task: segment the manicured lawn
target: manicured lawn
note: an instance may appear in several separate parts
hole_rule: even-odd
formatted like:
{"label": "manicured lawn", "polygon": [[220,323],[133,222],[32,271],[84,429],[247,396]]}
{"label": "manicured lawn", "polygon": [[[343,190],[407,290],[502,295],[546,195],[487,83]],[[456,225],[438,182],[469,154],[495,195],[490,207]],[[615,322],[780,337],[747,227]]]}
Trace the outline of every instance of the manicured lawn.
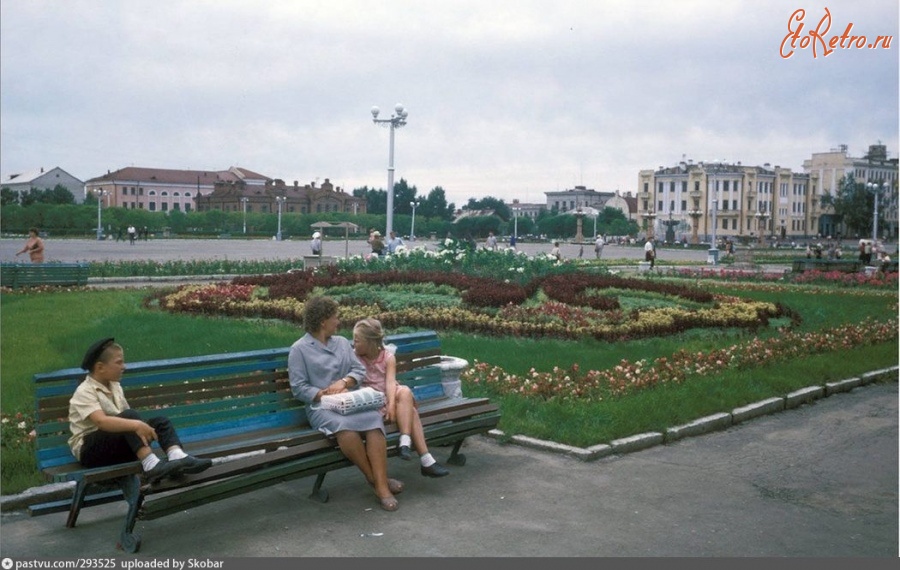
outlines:
{"label": "manicured lawn", "polygon": [[[298,324],[275,319],[227,317],[166,312],[144,306],[152,289],[125,289],[3,294],[0,298],[0,337],[2,341],[0,372],[4,420],[2,464],[2,493],[14,493],[43,482],[35,469],[31,444],[17,442],[15,425],[32,414],[33,390],[31,379],[35,373],[77,366],[86,347],[102,336],[113,336],[126,348],[126,362],[288,346],[304,333]],[[484,385],[463,385],[464,394],[485,394],[501,404],[503,415],[500,427],[507,434],[521,434],[583,447],[646,431],[661,429],[802,387],[894,365],[899,361],[896,339],[843,351],[803,354],[788,361],[761,365],[750,369],[730,369],[680,383],[663,384],[624,395],[594,399],[529,397],[501,392]],[[743,328],[698,328],[671,335],[610,342],[587,338],[569,339],[533,337],[493,336],[448,329],[439,330],[447,354],[499,367],[513,375],[526,375],[532,369],[543,372],[577,366],[582,370],[611,370],[623,361],[634,362],[672,356],[676,351],[701,352],[780,335],[778,327],[789,324],[786,317],[754,332]],[[759,286],[703,281],[703,286],[715,293],[786,305],[802,318],[795,330],[811,332],[866,321],[897,316],[897,291],[798,286]],[[401,307],[417,293],[442,306],[447,304],[447,290],[428,287],[404,292],[386,288],[379,294],[394,306]],[[351,291],[352,295],[365,297],[365,287]],[[642,293],[634,303],[647,303],[648,295]]]}

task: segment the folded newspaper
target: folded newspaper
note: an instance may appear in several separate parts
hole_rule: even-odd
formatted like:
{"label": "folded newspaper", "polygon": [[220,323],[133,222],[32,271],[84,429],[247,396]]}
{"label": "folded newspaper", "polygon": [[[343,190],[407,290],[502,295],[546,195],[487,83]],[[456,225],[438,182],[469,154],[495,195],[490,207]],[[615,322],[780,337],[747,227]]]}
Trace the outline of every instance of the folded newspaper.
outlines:
{"label": "folded newspaper", "polygon": [[320,398],[320,402],[318,408],[330,410],[337,412],[343,415],[351,414],[364,411],[381,409],[385,404],[385,398],[383,393],[367,386],[359,389],[332,395],[324,395]]}

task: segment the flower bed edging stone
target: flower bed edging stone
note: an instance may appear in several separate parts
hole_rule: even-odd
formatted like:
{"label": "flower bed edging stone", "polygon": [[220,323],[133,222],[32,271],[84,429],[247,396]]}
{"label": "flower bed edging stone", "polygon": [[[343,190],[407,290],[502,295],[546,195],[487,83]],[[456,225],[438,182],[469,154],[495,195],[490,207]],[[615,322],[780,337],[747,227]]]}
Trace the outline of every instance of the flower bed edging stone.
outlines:
{"label": "flower bed edging stone", "polygon": [[[686,437],[701,435],[714,431],[726,429],[734,425],[757,417],[795,408],[833,394],[848,392],[854,388],[896,375],[900,369],[899,365],[862,374],[859,378],[852,378],[804,388],[790,393],[783,397],[773,397],[734,409],[731,413],[718,413],[678,426],[668,428],[665,434],[657,432],[650,432],[614,440],[607,444],[599,444],[586,448],[577,447],[520,435],[510,436],[509,442],[539,450],[563,453],[584,461],[590,461],[613,454],[620,454],[643,450],[660,444],[673,442]],[[507,436],[502,430],[494,429],[485,435],[496,440],[501,440]]]}

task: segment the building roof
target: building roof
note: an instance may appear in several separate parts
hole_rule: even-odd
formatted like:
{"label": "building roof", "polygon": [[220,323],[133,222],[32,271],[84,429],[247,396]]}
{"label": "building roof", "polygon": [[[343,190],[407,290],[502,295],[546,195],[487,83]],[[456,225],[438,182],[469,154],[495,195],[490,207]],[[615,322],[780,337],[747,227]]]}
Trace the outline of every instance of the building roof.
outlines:
{"label": "building roof", "polygon": [[240,167],[231,167],[226,170],[217,171],[207,170],[183,170],[135,167],[126,167],[89,180],[88,183],[124,181],[186,185],[195,184],[213,185],[217,182],[233,182],[242,181],[249,184],[263,184],[271,178]]}
{"label": "building roof", "polygon": [[26,184],[34,181],[56,170],[58,170],[77,180],[79,179],[73,176],[59,167],[52,167],[54,168],[47,169],[41,168],[20,173],[15,173],[3,176],[2,179],[2,184]]}

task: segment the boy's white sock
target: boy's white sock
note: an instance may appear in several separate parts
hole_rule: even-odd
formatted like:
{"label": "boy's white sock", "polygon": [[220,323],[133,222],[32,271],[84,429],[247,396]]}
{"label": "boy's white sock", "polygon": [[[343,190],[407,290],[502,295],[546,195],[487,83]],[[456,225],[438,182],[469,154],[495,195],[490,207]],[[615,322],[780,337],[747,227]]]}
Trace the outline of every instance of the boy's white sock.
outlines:
{"label": "boy's white sock", "polygon": [[436,461],[429,452],[420,457],[421,465],[424,467],[428,467],[436,463]]}
{"label": "boy's white sock", "polygon": [[187,455],[183,450],[183,449],[178,446],[173,446],[167,450],[167,456],[170,461],[174,461],[188,456]]}
{"label": "boy's white sock", "polygon": [[399,446],[406,446],[410,447],[411,445],[411,439],[410,435],[406,434],[401,434],[400,437],[399,442]]}
{"label": "boy's white sock", "polygon": [[153,469],[160,461],[160,460],[154,453],[150,453],[141,460],[142,466],[144,471],[149,471]]}

